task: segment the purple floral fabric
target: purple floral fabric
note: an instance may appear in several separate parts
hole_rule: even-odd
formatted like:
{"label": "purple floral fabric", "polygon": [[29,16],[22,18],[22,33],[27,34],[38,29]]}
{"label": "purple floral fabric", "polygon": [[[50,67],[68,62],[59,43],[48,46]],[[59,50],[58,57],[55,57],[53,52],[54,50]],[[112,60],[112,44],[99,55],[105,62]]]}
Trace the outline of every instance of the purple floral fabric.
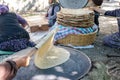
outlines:
{"label": "purple floral fabric", "polygon": [[29,41],[28,39],[24,38],[22,39],[17,39],[11,40],[1,43],[0,44],[0,50],[7,51],[12,51],[16,52],[26,48],[29,47],[34,47],[35,45],[35,43]]}

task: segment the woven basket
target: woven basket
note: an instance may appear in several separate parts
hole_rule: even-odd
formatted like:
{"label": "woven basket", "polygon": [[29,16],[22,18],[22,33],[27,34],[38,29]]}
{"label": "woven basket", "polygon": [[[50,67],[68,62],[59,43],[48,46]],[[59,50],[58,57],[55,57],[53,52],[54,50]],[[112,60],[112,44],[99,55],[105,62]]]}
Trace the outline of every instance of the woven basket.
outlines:
{"label": "woven basket", "polygon": [[84,46],[89,45],[93,43],[94,43],[96,37],[97,29],[95,32],[87,34],[81,34],[75,35],[77,34],[71,34],[62,39],[57,40],[56,43],[59,44],[67,45],[70,44],[76,46]]}

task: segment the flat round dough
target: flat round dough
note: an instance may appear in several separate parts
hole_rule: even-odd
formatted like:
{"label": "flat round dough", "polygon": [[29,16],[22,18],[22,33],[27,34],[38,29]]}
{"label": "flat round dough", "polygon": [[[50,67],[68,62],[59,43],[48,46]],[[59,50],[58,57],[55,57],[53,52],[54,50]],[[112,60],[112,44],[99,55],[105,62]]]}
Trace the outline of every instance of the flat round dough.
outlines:
{"label": "flat round dough", "polygon": [[45,55],[41,56],[40,55],[39,51],[35,56],[35,61],[34,61],[36,66],[41,69],[45,69],[53,67],[61,64],[65,62],[69,59],[70,55],[70,53],[65,49],[58,47],[54,46],[45,53],[42,53]]}
{"label": "flat round dough", "polygon": [[72,9],[62,8],[60,12],[65,15],[65,14],[70,15],[75,15],[79,16],[88,15],[95,12],[93,12],[93,11],[86,8],[82,9]]}

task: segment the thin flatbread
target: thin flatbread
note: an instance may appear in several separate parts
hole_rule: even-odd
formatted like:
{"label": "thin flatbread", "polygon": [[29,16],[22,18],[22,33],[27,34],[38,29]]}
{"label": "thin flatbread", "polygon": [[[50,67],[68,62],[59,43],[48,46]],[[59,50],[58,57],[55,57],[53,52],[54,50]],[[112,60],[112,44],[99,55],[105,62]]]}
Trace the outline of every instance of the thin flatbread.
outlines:
{"label": "thin flatbread", "polygon": [[[35,58],[34,62],[37,67],[41,69],[45,69],[50,68],[63,63],[67,61],[69,59],[70,55],[70,54],[67,50],[60,48],[57,47],[53,45],[53,41],[55,33],[51,33],[53,34],[48,34],[49,36],[47,38],[43,40],[43,44],[41,40],[41,44],[39,43],[37,47],[38,49],[37,53],[35,54]],[[40,48],[38,47],[41,46]]]}
{"label": "thin flatbread", "polygon": [[61,64],[65,62],[69,59],[70,55],[69,51],[66,50],[66,49],[55,46],[52,46],[52,48],[48,50],[45,54],[43,52],[42,55],[40,55],[41,51],[42,50],[38,51],[38,52],[35,57],[35,64],[38,68],[43,69],[47,69]]}

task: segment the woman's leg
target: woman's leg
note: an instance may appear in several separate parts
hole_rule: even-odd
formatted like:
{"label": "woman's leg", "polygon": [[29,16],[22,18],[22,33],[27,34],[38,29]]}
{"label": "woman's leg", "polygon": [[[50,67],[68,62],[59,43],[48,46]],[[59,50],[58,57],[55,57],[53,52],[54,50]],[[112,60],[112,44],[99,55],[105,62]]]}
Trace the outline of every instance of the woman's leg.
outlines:
{"label": "woman's leg", "polygon": [[98,26],[98,30],[97,35],[98,35],[100,30],[99,23],[99,17],[100,13],[99,13],[95,11],[94,10],[95,14],[94,19],[94,23]]}
{"label": "woman's leg", "polygon": [[112,48],[119,48],[120,50],[120,34],[119,33],[115,33],[109,36],[106,36],[103,40],[103,44]]}

